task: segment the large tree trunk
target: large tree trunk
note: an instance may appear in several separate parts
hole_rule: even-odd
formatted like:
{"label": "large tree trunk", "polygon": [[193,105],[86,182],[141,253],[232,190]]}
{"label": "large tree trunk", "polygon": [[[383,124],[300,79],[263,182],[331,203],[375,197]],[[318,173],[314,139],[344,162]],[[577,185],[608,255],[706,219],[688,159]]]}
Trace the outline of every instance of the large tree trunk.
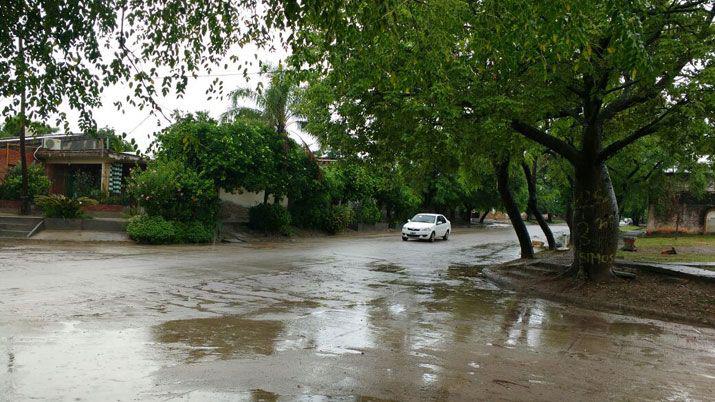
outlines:
{"label": "large tree trunk", "polygon": [[[574,231],[573,226],[573,203],[574,185],[573,181],[570,177],[566,177],[569,183],[569,188],[566,199],[565,212],[565,220],[569,229],[570,239],[572,239]],[[573,242],[569,239],[569,243]],[[564,246],[569,246],[565,244]]]}
{"label": "large tree trunk", "polygon": [[494,163],[495,172],[497,177],[497,187],[503,204],[506,210],[518,238],[521,249],[521,258],[533,258],[534,255],[533,248],[529,234],[518,207],[515,201],[509,185],[509,159]]}
{"label": "large tree trunk", "polygon": [[479,222],[481,224],[483,224],[485,219],[490,211],[488,210],[486,210],[481,216]]}
{"label": "large tree trunk", "polygon": [[[30,215],[29,183],[26,153],[26,93],[24,76],[25,72],[23,69],[21,79],[20,110],[20,120],[19,147],[21,170],[21,200],[20,215]],[[18,38],[19,46],[19,57],[23,58],[23,66],[24,64],[24,46],[22,37]]]}
{"label": "large tree trunk", "polygon": [[537,165],[535,160],[534,164],[533,173],[526,163],[522,163],[522,167],[526,178],[529,195],[527,205],[528,210],[534,215],[547,240],[549,250],[556,250],[556,243],[552,232],[548,224],[541,213],[538,209],[536,183]]}
{"label": "large tree trunk", "polygon": [[610,279],[613,275],[612,268],[617,249],[618,237],[618,208],[612,184],[605,164],[579,166],[575,168],[576,179],[574,189],[574,206],[572,228],[572,239],[574,247],[574,268],[579,276],[595,281],[602,281]]}

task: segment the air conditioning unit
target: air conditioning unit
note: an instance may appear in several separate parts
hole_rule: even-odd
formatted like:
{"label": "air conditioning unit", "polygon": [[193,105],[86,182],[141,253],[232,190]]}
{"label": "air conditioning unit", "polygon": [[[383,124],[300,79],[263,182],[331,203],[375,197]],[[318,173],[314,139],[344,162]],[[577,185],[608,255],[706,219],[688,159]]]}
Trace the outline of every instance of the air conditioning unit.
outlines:
{"label": "air conditioning unit", "polygon": [[50,150],[61,150],[61,140],[59,139],[50,138],[47,138],[43,139],[43,148]]}

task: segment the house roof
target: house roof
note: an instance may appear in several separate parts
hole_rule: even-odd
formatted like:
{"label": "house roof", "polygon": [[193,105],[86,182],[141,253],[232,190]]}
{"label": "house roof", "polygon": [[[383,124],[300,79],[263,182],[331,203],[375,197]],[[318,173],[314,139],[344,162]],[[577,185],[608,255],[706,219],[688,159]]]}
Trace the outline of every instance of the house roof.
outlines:
{"label": "house roof", "polygon": [[[25,141],[36,159],[47,162],[66,163],[77,161],[95,160],[99,159],[110,162],[131,163],[144,163],[146,159],[131,153],[119,152],[115,152],[107,148],[107,142],[102,138],[97,138],[83,134],[55,134],[51,135],[28,137]],[[19,142],[19,138],[9,138],[0,140],[0,146],[3,144],[13,144]],[[53,145],[49,145],[52,149],[46,147],[50,139],[60,141]]]}
{"label": "house roof", "polygon": [[35,154],[38,160],[49,162],[59,162],[71,160],[84,160],[103,159],[111,162],[134,163],[144,163],[145,159],[134,154],[114,152],[110,150],[104,149],[76,150],[52,150],[41,148]]}
{"label": "house roof", "polygon": [[[30,141],[41,140],[48,138],[57,139],[68,138],[83,137],[87,136],[84,134],[70,133],[68,134],[55,134],[39,136],[26,136],[26,141]],[[19,142],[20,138],[18,137],[12,137],[8,138],[4,138],[0,139],[0,143],[6,143]]]}

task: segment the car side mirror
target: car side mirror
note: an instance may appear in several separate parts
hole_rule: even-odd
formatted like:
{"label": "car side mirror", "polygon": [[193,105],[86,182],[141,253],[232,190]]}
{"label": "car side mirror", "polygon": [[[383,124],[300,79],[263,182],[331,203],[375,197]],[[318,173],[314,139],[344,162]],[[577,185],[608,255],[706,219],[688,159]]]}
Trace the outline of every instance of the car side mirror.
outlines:
{"label": "car side mirror", "polygon": [[408,219],[407,221],[408,223],[411,222],[411,219]]}

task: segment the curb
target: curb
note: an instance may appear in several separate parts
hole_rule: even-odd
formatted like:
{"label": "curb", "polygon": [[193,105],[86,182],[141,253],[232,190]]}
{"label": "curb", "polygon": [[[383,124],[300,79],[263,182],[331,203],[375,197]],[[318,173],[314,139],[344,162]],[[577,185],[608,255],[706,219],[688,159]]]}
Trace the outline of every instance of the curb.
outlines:
{"label": "curb", "polygon": [[491,268],[485,268],[481,271],[485,277],[499,286],[503,288],[525,294],[539,297],[545,299],[572,305],[590,310],[612,313],[635,315],[644,318],[649,318],[681,323],[703,327],[715,328],[715,319],[695,319],[690,317],[673,314],[657,310],[616,303],[604,303],[588,302],[578,298],[551,293],[527,286],[518,285],[504,276],[497,273]]}
{"label": "curb", "polygon": [[[680,266],[673,264],[661,264],[642,262],[636,262],[624,260],[616,260],[614,265],[636,269],[659,274],[696,280],[713,283],[715,283],[715,274],[711,275],[709,271],[693,266]],[[697,270],[704,271],[702,275],[696,272],[687,272],[690,271],[699,271]]]}

